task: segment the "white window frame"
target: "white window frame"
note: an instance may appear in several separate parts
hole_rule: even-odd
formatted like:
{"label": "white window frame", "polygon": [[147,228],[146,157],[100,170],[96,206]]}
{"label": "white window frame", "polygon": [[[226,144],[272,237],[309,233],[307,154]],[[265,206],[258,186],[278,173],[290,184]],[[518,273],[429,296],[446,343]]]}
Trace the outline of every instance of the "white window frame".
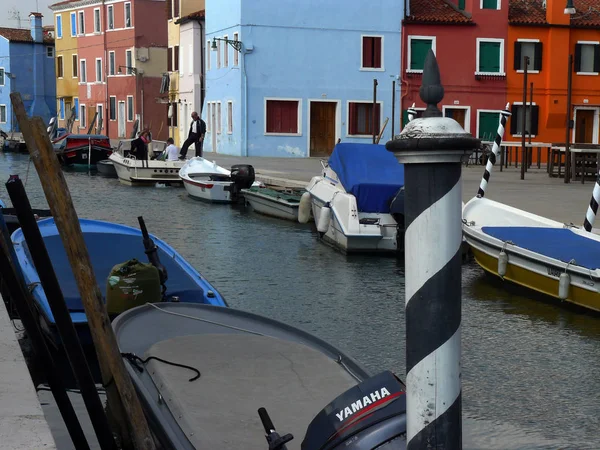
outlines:
{"label": "white window frame", "polygon": [[79,77],[80,83],[87,83],[87,66],[86,59],[80,59],[79,62]]}
{"label": "white window frame", "polygon": [[[495,10],[501,10],[501,0],[496,0],[497,2],[497,6]],[[483,4],[484,0],[480,0],[480,9],[483,10]],[[492,11],[495,9],[491,9],[485,8],[491,11]]]}
{"label": "white window frame", "polygon": [[[576,44],[587,45],[600,45],[600,41],[577,41]],[[597,72],[576,72],[577,75],[588,76],[596,76],[600,74]]]}
{"label": "white window frame", "polygon": [[[64,77],[64,59],[63,55],[59,55],[56,57],[57,75],[57,79],[63,79]],[[59,61],[61,62],[60,66],[62,66],[62,76],[58,76],[59,74],[58,68],[59,66]]]}
{"label": "white window frame", "polygon": [[[506,76],[505,69],[504,39],[500,38],[476,38],[476,68],[475,75],[501,76]],[[480,42],[500,43],[500,72],[479,72],[480,54]]]}
{"label": "white window frame", "polygon": [[592,144],[598,144],[599,136],[599,127],[598,127],[600,112],[600,108],[592,106],[574,106],[573,111],[573,120],[574,126],[572,130],[571,139],[572,143],[575,139],[576,127],[576,117],[578,111],[590,110],[594,111],[593,129]]}
{"label": "white window frame", "polygon": [[[533,106],[537,106],[537,102],[527,102],[525,107]],[[512,102],[512,106],[523,106],[523,102]],[[516,137],[522,137],[522,134],[518,133],[516,134],[511,134],[511,136]],[[531,137],[534,138],[538,136],[532,134]],[[527,134],[525,135],[528,137],[531,135]],[[538,125],[538,132],[539,130],[539,123]],[[594,133],[596,133],[596,131],[594,128]],[[594,108],[589,108],[592,109],[596,109]],[[539,118],[538,116],[538,120],[539,122]]]}
{"label": "white window frame", "polygon": [[[423,69],[410,69],[411,63],[411,43],[413,39],[418,40],[428,40],[432,41],[431,48],[436,56],[437,55],[436,50],[436,36],[411,35],[408,36],[407,55],[407,66],[406,73],[423,73]],[[362,56],[361,59],[362,62]]]}
{"label": "white window frame", "polygon": [[[115,121],[117,120],[116,116],[118,115],[118,106],[117,97],[115,96],[109,96],[108,113],[109,111],[109,121]],[[114,99],[115,109],[115,117],[113,118],[110,114],[111,99]]]}
{"label": "white window frame", "polygon": [[[302,136],[302,112],[303,102],[302,98],[275,97],[264,97],[263,108],[263,121],[264,123],[263,132],[265,136]],[[298,133],[277,133],[267,132],[267,103],[269,100],[276,101],[295,101],[298,103],[297,126]]]}
{"label": "white window frame", "polygon": [[229,100],[227,103],[227,134],[233,134],[233,101]]}
{"label": "white window frame", "polygon": [[[114,7],[113,5],[107,5],[107,30],[114,30],[115,28],[115,24]],[[112,28],[111,25],[111,18],[112,20]]]}
{"label": "white window frame", "polygon": [[[361,34],[360,43],[360,70],[363,71],[381,72],[385,71],[384,56],[384,36],[375,34]],[[364,48],[363,42],[365,37],[381,38],[381,68],[377,68],[363,67],[363,46]]]}
{"label": "white window frame", "polygon": [[106,128],[105,127],[105,123],[104,119],[106,118],[105,115],[104,105],[102,103],[98,103],[97,105],[96,103],[96,111],[98,114],[96,122],[96,127],[97,127],[100,121],[101,118],[102,120],[102,127],[98,130],[101,131]]}
{"label": "white window frame", "polygon": [[1,120],[1,112],[0,115],[0,123],[7,123],[7,119],[8,115],[7,105],[5,104],[0,104],[0,109],[4,108],[4,121]]}
{"label": "white window frame", "polygon": [[218,40],[217,43],[216,65],[216,69],[220,69],[221,67],[221,42],[223,41]]}
{"label": "white window frame", "polygon": [[[46,49],[46,56],[49,58],[54,58],[55,56],[55,47],[51,46],[47,46]],[[51,55],[48,54],[48,51],[50,50]]]}
{"label": "white window frame", "polygon": [[[473,136],[479,136],[480,124],[480,113],[494,113],[500,115],[501,111],[500,109],[477,109],[476,122],[476,134]],[[495,136],[491,138],[493,142],[493,140]]]}
{"label": "white window frame", "polygon": [[206,55],[207,59],[206,64],[206,71],[212,70],[211,69],[211,50],[210,46],[211,42],[210,40],[207,40],[206,44]]}
{"label": "white window frame", "polygon": [[216,102],[216,111],[217,121],[216,119],[217,134],[222,134],[222,114],[221,101],[217,101],[219,102]]}
{"label": "white window frame", "polygon": [[65,109],[66,105],[63,97],[57,100],[59,105],[58,110],[58,116],[59,120],[65,120]]}
{"label": "white window frame", "polygon": [[79,121],[79,112],[80,114],[79,107],[79,98],[77,97],[73,97],[73,105],[74,107],[76,103],[77,105],[77,106],[75,114],[75,121]]}
{"label": "white window frame", "polygon": [[[471,106],[453,105],[442,105],[442,113],[443,117],[447,117],[445,115],[446,109],[461,109],[466,110],[465,119],[465,128],[464,128],[466,132],[470,132],[471,114]],[[419,110],[418,108],[414,108],[412,109]],[[425,110],[425,108],[422,109]]]}
{"label": "white window frame", "polygon": [[[131,2],[125,2],[124,5],[124,28],[131,28],[133,27],[132,20],[132,11]],[[129,25],[127,25],[127,7],[129,7]]]}
{"label": "white window frame", "polygon": [[[98,83],[102,83],[103,79],[103,69],[102,58],[95,58],[95,82]],[[100,62],[100,69],[98,69],[98,62]],[[100,76],[100,80],[98,79]]]}
{"label": "white window frame", "polygon": [[108,53],[109,59],[108,57],[109,63],[108,72],[108,76],[115,76],[116,74],[116,58],[115,51],[109,51]]}
{"label": "white window frame", "polygon": [[4,67],[0,67],[0,71],[2,72],[2,84],[1,82],[0,86],[5,86],[6,72]]}
{"label": "white window frame", "polygon": [[[100,11],[100,8],[94,8],[93,13],[94,29],[94,33],[99,35],[102,31],[102,19]],[[98,17],[98,24],[96,22],[96,13]],[[96,25],[98,25],[99,26],[97,28]]]}
{"label": "white window frame", "polygon": [[[76,54],[71,54],[72,64],[72,78],[73,78],[77,79],[79,76],[79,69],[80,71],[79,64],[79,60],[78,53],[74,53]],[[76,58],[76,64],[73,64],[73,61],[74,63]],[[75,73],[75,68],[77,71],[77,73]]]}
{"label": "white window frame", "polygon": [[[134,96],[130,95],[127,95],[127,99],[126,106],[127,110],[126,117],[126,121],[129,122],[133,122],[135,119],[135,109]],[[130,98],[131,100],[131,109],[130,106]],[[131,117],[131,119],[128,118]]]}
{"label": "white window frame", "polygon": [[[235,67],[239,65],[239,53],[234,48],[233,57],[233,66]],[[233,35],[233,40],[235,41],[239,41],[239,34],[238,32],[234,32]]]}
{"label": "white window frame", "polygon": [[[350,109],[349,107],[350,103],[369,104],[373,104],[373,101],[365,100],[347,100],[346,105],[346,137],[352,138],[363,139],[373,139],[373,134],[367,135],[353,135],[349,134],[350,114]],[[379,104],[380,110],[380,127],[383,122],[382,120],[384,112],[383,107],[384,109],[384,102],[381,100],[377,100],[377,104]],[[378,133],[381,130],[377,130]]]}
{"label": "white window frame", "polygon": [[[74,11],[70,13],[70,26],[71,30],[70,31],[70,36],[72,37],[76,37],[78,32],[78,22],[77,13]],[[73,22],[73,17],[75,20],[75,28],[74,30],[72,26]]]}
{"label": "white window frame", "polygon": [[[226,41],[225,44],[225,45],[223,57],[223,67],[227,68],[228,66],[229,68],[229,46]],[[223,38],[227,40],[228,39],[228,35],[224,35]]]}
{"label": "white window frame", "polygon": [[79,108],[80,108],[79,115],[80,128],[86,128],[87,124],[86,107],[86,105],[80,103]]}
{"label": "white window frame", "polygon": [[[63,35],[63,26],[62,15],[57,13],[55,21],[56,33],[56,38],[58,39],[62,39]],[[59,23],[60,21],[60,25],[59,27]]]}
{"label": "white window frame", "polygon": [[126,49],[125,52],[125,63],[126,67],[130,67],[126,69],[126,74],[129,75],[133,75],[133,72],[130,68],[133,68],[133,50],[131,49]]}
{"label": "white window frame", "polygon": [[80,36],[85,34],[85,20],[84,11],[79,11],[77,12],[78,22],[78,35]]}
{"label": "white window frame", "polygon": [[[522,39],[518,38],[515,42],[522,43],[538,43],[541,41],[538,39]],[[528,74],[537,73],[539,73],[539,70],[529,70],[528,68]],[[524,73],[524,69],[520,69],[515,72],[519,73]],[[532,61],[531,66],[533,66],[533,62]]]}

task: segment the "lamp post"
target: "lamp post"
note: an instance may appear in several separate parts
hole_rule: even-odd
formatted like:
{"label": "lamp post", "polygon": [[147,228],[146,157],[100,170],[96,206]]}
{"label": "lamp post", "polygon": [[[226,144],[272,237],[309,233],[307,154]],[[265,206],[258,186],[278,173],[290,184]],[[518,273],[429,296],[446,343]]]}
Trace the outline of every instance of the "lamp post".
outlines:
{"label": "lamp post", "polygon": [[[564,183],[570,183],[570,177],[571,165],[570,162],[570,136],[573,126],[573,122],[571,118],[571,105],[572,83],[573,61],[573,55],[569,53],[568,72],[567,103],[566,128],[565,151],[565,170]],[[564,12],[567,15],[572,15],[576,13],[576,10],[574,6],[573,0],[567,0],[566,6]]]}
{"label": "lamp post", "polygon": [[217,41],[221,41],[232,46],[237,52],[241,52],[242,50],[242,42],[238,40],[231,40],[224,38],[219,38],[213,37],[212,43],[211,46],[211,50],[216,51],[218,47],[217,46]]}

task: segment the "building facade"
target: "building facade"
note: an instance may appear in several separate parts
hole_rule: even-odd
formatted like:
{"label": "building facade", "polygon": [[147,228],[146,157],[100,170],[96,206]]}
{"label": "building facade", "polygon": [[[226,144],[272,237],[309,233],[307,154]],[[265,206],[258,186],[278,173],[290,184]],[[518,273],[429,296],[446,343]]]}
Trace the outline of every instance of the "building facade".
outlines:
{"label": "building facade", "polygon": [[[203,111],[208,130],[204,150],[236,155],[294,157],[328,155],[339,140],[346,142],[372,142],[373,129],[378,135],[386,118],[391,119],[392,80],[398,79],[398,62],[400,58],[400,25],[403,14],[403,2],[392,0],[376,0],[368,3],[353,1],[343,7],[316,0],[287,4],[274,0],[247,2],[239,0],[206,0],[206,106]],[[389,122],[380,141],[384,142],[392,136]],[[372,106],[374,80],[378,82],[376,107]]]}
{"label": "building facade", "polygon": [[26,110],[29,116],[40,116],[46,124],[56,113],[56,89],[54,71],[54,39],[50,33],[45,33],[42,27],[42,15],[38,13],[31,13],[29,17],[30,21],[29,29],[0,28],[0,129],[6,132],[11,131],[18,131],[18,125],[12,111],[10,96],[12,92],[20,92]]}
{"label": "building facade", "polygon": [[469,132],[483,140],[493,140],[497,131],[500,110],[504,109],[507,100],[506,51],[508,32],[508,2],[504,0],[411,0],[403,22],[402,55],[402,84],[401,107],[403,111],[403,124],[407,121],[407,109],[414,103],[419,114],[425,107],[419,96],[424,61],[429,49],[433,49],[439,64],[445,95],[440,106],[445,116],[454,118]]}

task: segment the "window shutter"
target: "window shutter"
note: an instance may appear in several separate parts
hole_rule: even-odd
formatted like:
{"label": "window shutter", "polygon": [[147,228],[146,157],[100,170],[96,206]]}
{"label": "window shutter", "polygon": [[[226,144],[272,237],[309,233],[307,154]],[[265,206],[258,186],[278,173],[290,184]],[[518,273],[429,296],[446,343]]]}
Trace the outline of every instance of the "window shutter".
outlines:
{"label": "window shutter", "polygon": [[515,42],[514,45],[514,70],[521,70],[521,64],[522,60],[521,53],[521,49],[522,43],[520,42]]}
{"label": "window shutter", "polygon": [[177,71],[179,70],[179,47],[178,45],[174,47],[174,60],[173,64],[174,66],[174,70]]}
{"label": "window shutter", "polygon": [[356,112],[357,114],[356,108],[356,104],[354,103],[349,103],[348,124],[348,134],[353,135],[357,134],[356,133],[356,127],[357,121]]}
{"label": "window shutter", "polygon": [[519,106],[517,106],[513,104],[511,107],[511,117],[510,122],[511,120],[510,129],[510,133],[514,135],[518,133],[518,128],[517,113]]}
{"label": "window shutter", "polygon": [[542,49],[543,47],[541,42],[539,42],[534,44],[535,51],[534,55],[533,70],[541,71],[542,69]]}
{"label": "window shutter", "polygon": [[581,62],[582,44],[576,44],[575,48],[574,67],[574,71],[576,72],[580,72],[581,70]]}
{"label": "window shutter", "polygon": [[600,73],[600,45],[596,44],[595,46],[594,44],[594,56],[593,67],[593,71],[597,73]]}
{"label": "window shutter", "polygon": [[537,105],[532,105],[530,108],[531,114],[531,118],[530,122],[531,124],[531,128],[530,133],[535,136],[538,134],[538,130],[539,110],[539,106]]}
{"label": "window shutter", "polygon": [[382,39],[379,37],[375,38],[373,38],[373,67],[376,68],[381,68],[382,66],[381,58],[382,52]]}
{"label": "window shutter", "polygon": [[173,63],[172,65],[173,59],[173,51],[172,47],[168,47],[167,50],[167,69],[169,72],[173,71]]}
{"label": "window shutter", "polygon": [[363,37],[363,54],[362,67],[367,68],[373,67],[373,37]]}
{"label": "window shutter", "polygon": [[402,113],[402,128],[403,128],[409,123],[408,110],[403,110]]}

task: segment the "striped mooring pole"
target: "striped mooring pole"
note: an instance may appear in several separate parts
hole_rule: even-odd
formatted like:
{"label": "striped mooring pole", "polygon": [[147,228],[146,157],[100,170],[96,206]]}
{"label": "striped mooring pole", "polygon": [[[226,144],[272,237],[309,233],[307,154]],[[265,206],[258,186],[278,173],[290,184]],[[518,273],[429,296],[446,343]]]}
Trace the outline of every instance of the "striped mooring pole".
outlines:
{"label": "striped mooring pole", "polygon": [[408,108],[407,113],[409,122],[415,119],[417,115],[417,112],[415,108],[415,103],[413,102],[412,106]]}
{"label": "striped mooring pole", "polygon": [[600,202],[600,172],[599,172],[594,186],[591,200],[587,210],[586,215],[584,222],[584,229],[588,232],[592,231],[594,221],[598,210],[598,206]]}
{"label": "striped mooring pole", "polygon": [[481,198],[485,196],[485,191],[487,187],[493,167],[500,153],[502,139],[504,134],[507,120],[511,115],[509,108],[510,103],[507,103],[505,110],[500,112],[500,121],[495,139],[492,148],[492,152],[489,156],[480,185],[478,190],[477,197]]}
{"label": "striped mooring pole", "polygon": [[407,446],[408,450],[437,449],[454,450],[462,448],[461,391],[461,253],[462,232],[461,163],[480,145],[480,141],[468,133],[453,119],[443,117],[437,106],[444,96],[438,65],[434,54],[430,49],[425,62],[420,96],[427,106],[422,118],[411,121],[399,136],[386,144],[386,148],[394,153],[398,160],[405,165],[405,287],[407,418]]}

